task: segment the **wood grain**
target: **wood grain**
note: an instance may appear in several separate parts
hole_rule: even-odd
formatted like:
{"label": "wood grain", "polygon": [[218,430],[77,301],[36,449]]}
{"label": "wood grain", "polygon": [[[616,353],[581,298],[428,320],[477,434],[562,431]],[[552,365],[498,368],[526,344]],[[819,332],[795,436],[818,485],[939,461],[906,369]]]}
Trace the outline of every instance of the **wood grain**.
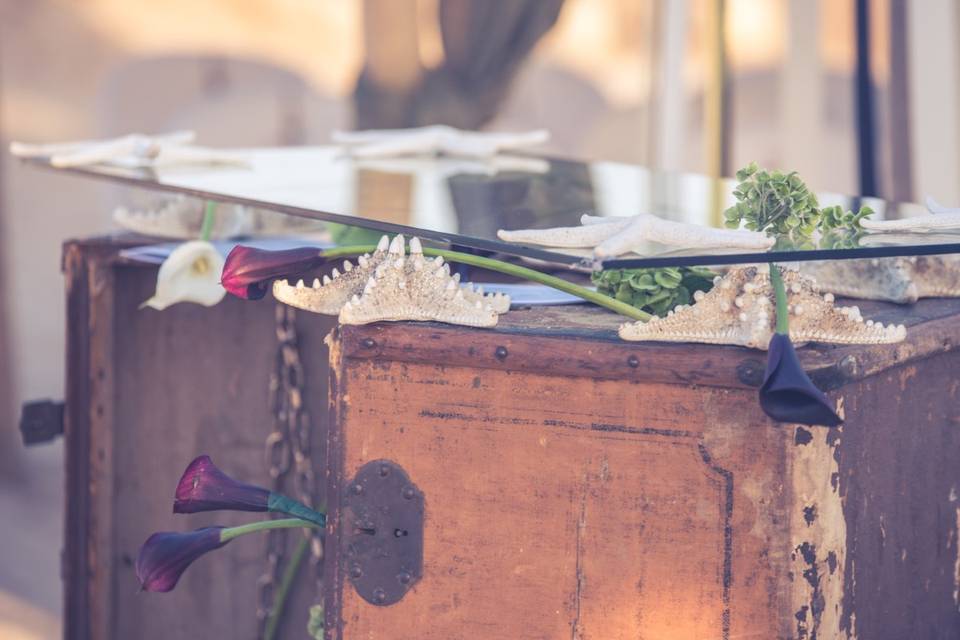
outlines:
{"label": "wood grain", "polygon": [[[338,426],[330,444],[343,452],[341,477],[348,478],[369,459],[389,458],[403,466],[427,496],[424,578],[399,604],[381,609],[368,604],[340,581],[328,606],[342,606],[342,618],[331,617],[331,637],[341,638],[599,638],[732,637],[758,627],[777,628],[777,609],[766,590],[784,580],[786,552],[777,560],[765,552],[783,520],[782,487],[775,471],[782,463],[785,430],[768,428],[759,435],[748,428],[762,421],[754,412],[737,412],[745,399],[721,390],[691,390],[669,385],[642,385],[501,371],[363,360],[344,360],[337,387]],[[738,473],[751,476],[740,487]]]}

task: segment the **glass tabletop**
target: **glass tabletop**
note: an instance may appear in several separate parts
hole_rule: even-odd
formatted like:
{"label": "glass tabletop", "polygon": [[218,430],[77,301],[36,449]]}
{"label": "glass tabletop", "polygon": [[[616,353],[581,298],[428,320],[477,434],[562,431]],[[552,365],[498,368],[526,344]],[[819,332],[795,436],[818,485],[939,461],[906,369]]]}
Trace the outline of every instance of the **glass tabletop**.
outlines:
{"label": "glass tabletop", "polygon": [[[775,249],[768,251],[725,249],[686,249],[650,243],[636,248],[636,252],[597,262],[589,249],[561,249],[503,242],[497,236],[498,230],[579,226],[582,213],[613,218],[648,212],[666,220],[722,227],[722,211],[733,203],[733,180],[715,180],[701,175],[651,170],[639,166],[609,162],[590,162],[522,155],[501,155],[488,159],[401,157],[385,159],[359,159],[345,155],[339,147],[289,147],[235,150],[250,162],[245,166],[156,166],[147,168],[100,165],[58,170],[158,190],[267,209],[293,215],[393,233],[402,233],[481,251],[496,252],[574,266],[613,268],[734,264],[775,261],[825,260],[872,257],[960,253],[960,231],[933,233],[867,233],[839,244],[821,239],[814,246]],[[865,204],[876,211],[871,220],[889,220],[928,214],[922,205],[817,193],[821,206],[836,205],[855,210]],[[36,164],[52,168],[45,160],[31,160]]]}

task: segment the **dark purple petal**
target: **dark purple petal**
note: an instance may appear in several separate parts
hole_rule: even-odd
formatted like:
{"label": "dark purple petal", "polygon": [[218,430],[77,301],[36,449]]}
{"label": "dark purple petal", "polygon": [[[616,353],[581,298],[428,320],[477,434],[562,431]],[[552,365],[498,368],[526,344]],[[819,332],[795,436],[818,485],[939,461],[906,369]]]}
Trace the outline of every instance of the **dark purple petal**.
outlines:
{"label": "dark purple petal", "polygon": [[836,426],[843,420],[835,413],[829,400],[824,393],[817,389],[804,371],[789,336],[775,333],[769,344],[768,359],[765,377],[759,393],[760,404],[765,413],[776,421],[811,425]]}
{"label": "dark purple petal", "polygon": [[270,492],[264,488],[239,482],[231,478],[216,467],[209,456],[201,455],[191,462],[183,474],[178,484],[173,509],[174,513],[191,513],[218,510],[229,510],[262,512],[267,511]]}
{"label": "dark purple petal", "polygon": [[185,533],[171,532],[160,532],[152,534],[141,547],[135,566],[137,576],[143,589],[154,592],[168,592],[175,587],[180,577],[190,564],[205,553],[220,548],[227,543],[220,541],[222,527],[208,527]]}
{"label": "dark purple petal", "polygon": [[240,298],[255,300],[263,298],[270,287],[272,280],[280,278],[292,278],[305,273],[323,264],[325,260],[321,251],[316,248],[306,247],[283,250],[266,250],[238,245],[227,256],[221,276],[221,284],[227,291]]}

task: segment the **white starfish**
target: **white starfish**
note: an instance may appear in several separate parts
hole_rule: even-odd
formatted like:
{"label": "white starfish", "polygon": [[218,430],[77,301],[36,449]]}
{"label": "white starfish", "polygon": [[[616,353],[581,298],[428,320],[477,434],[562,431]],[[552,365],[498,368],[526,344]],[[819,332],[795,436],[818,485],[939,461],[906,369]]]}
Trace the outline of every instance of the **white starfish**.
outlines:
{"label": "white starfish", "polygon": [[875,232],[932,232],[960,230],[960,208],[953,208],[945,207],[932,198],[928,196],[925,201],[930,214],[892,220],[872,220],[868,218],[862,220],[861,224],[864,229]]}
{"label": "white starfish", "polygon": [[10,143],[10,152],[15,156],[23,158],[48,158],[52,167],[66,168],[100,164],[111,164],[126,167],[144,167],[164,165],[215,165],[222,164],[247,166],[249,162],[237,154],[191,145],[196,136],[194,131],[180,131],[171,133],[150,136],[136,133],[112,139],[92,140],[38,145],[16,142]]}
{"label": "white starfish", "polygon": [[409,155],[431,155],[444,154],[463,157],[482,158],[493,156],[501,151],[526,147],[543,143],[550,139],[549,132],[545,130],[511,133],[478,132],[461,130],[443,125],[435,125],[418,128],[353,131],[334,131],[331,138],[334,142],[345,147],[352,156],[370,158]]}
{"label": "white starfish", "polygon": [[666,220],[650,214],[641,214],[626,218],[610,218],[585,215],[581,217],[582,227],[562,227],[549,229],[499,230],[497,235],[502,241],[540,245],[559,248],[593,248],[594,255],[599,258],[609,258],[632,252],[641,252],[644,244],[650,242],[685,248],[730,248],[760,250],[770,249],[775,240],[757,231],[722,229]]}

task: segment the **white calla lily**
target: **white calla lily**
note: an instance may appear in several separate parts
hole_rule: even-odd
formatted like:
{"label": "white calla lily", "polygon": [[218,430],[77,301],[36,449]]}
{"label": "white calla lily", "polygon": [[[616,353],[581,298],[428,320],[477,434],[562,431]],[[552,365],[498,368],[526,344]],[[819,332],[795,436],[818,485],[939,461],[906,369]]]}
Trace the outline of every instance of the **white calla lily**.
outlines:
{"label": "white calla lily", "polygon": [[190,302],[207,306],[214,306],[222,300],[226,293],[219,281],[224,264],[224,259],[214,245],[207,241],[196,240],[183,243],[171,252],[159,269],[155,294],[140,306],[161,310],[180,302]]}

